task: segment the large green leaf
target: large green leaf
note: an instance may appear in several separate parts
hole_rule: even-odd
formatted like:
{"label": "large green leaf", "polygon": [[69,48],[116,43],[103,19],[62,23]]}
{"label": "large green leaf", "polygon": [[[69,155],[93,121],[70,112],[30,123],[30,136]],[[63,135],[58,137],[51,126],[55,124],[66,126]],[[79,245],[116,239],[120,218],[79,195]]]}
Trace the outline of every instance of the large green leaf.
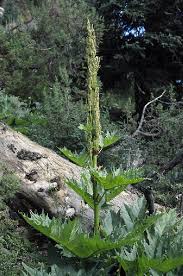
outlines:
{"label": "large green leaf", "polygon": [[[179,267],[183,265],[183,260],[182,233],[183,225],[177,217],[175,210],[170,210],[169,212],[163,213],[159,219],[154,223],[153,227],[146,230],[146,233],[140,244],[138,243],[132,248],[121,248],[121,254],[119,260],[124,270],[129,273],[126,275],[131,275],[135,272],[135,275],[145,275],[145,273],[154,273],[151,275],[161,275],[160,273],[173,272],[176,268],[179,272]],[[134,222],[136,217],[142,218],[144,211],[143,206],[140,201],[139,207],[134,204],[133,208],[126,205],[121,210],[121,216],[126,226],[129,232],[134,226]]]}
{"label": "large green leaf", "polygon": [[101,172],[95,171],[92,172],[93,176],[97,182],[107,190],[109,190],[115,188],[120,188],[124,187],[124,189],[130,184],[136,184],[141,182],[145,180],[145,178],[140,177],[139,174],[139,170],[135,169],[131,170],[129,170],[121,172],[120,170],[116,170],[109,173],[105,172],[106,171]]}
{"label": "large green leaf", "polygon": [[171,258],[162,259],[164,258],[158,259],[150,259],[145,256],[143,256],[137,261],[139,262],[139,266],[144,272],[148,272],[149,268],[156,270],[156,271],[165,273],[175,269],[176,268],[182,265],[183,265],[183,256],[180,256],[175,258],[169,257]]}
{"label": "large green leaf", "polygon": [[150,269],[152,269],[158,272],[161,272],[166,273],[171,271],[182,265],[183,265],[183,256],[178,257],[174,258],[170,257],[169,259],[168,257],[165,259],[161,258],[157,259],[151,259],[145,256],[141,256],[136,260],[126,260],[123,258],[118,258],[119,261],[125,271],[128,272],[132,271],[137,273],[136,275],[145,275],[143,274],[149,272]]}
{"label": "large green leaf", "polygon": [[[159,214],[157,215],[151,216],[147,218],[140,222],[136,222],[133,229],[125,236],[125,239],[128,239],[129,243],[127,245],[132,245],[144,236],[144,232],[150,227],[154,225],[159,218],[163,215]],[[117,242],[120,246],[118,248],[121,246],[125,245],[124,243],[123,245],[123,238],[122,240]]]}
{"label": "large green leaf", "polygon": [[77,181],[71,180],[73,181],[69,180],[66,183],[69,187],[75,191],[78,195],[82,197],[83,200],[87,202],[86,203],[93,209],[94,208],[94,204],[92,196],[85,190],[80,187],[79,188],[79,183]]}
{"label": "large green leaf", "polygon": [[78,220],[71,221],[62,224],[60,220],[55,218],[51,219],[44,214],[40,215],[32,213],[30,218],[23,214],[24,219],[37,230],[44,234],[46,236],[50,238],[60,245],[64,247],[68,250],[73,254],[81,258],[87,258],[97,254],[104,251],[120,248],[128,245],[132,245],[140,239],[142,238],[144,231],[155,223],[159,216],[153,216],[148,218],[141,223],[136,225],[132,231],[123,237],[119,238],[119,240],[113,242],[108,239],[102,239],[98,236],[89,237],[89,236],[85,234],[80,232],[80,228]]}
{"label": "large green leaf", "polygon": [[71,152],[71,151],[64,147],[63,149],[59,148],[60,152],[71,161],[76,164],[82,167],[87,167],[89,162],[89,155],[85,152],[81,152],[80,154],[74,153]]}
{"label": "large green leaf", "polygon": [[60,219],[58,218],[54,218],[50,219],[47,215],[43,213],[40,215],[37,214],[30,211],[31,217],[29,217],[24,214],[22,214],[22,215],[26,222],[30,224],[32,226],[37,230],[46,236],[54,240],[58,243],[61,243],[58,241],[62,241],[63,243],[67,242],[73,238],[74,238],[76,234],[80,231],[80,225],[78,220],[72,220],[74,221],[69,220],[68,222],[64,222]]}
{"label": "large green leaf", "polygon": [[[131,231],[138,222],[143,221],[146,216],[145,211],[146,213],[146,202],[144,197],[141,197],[134,201],[132,205],[128,205],[124,204],[118,212],[116,212],[113,210],[111,210],[105,214],[104,218],[102,220],[102,228],[105,233],[111,237],[114,238],[118,237],[122,233],[126,234]],[[157,223],[157,219],[156,222],[154,223]]]}

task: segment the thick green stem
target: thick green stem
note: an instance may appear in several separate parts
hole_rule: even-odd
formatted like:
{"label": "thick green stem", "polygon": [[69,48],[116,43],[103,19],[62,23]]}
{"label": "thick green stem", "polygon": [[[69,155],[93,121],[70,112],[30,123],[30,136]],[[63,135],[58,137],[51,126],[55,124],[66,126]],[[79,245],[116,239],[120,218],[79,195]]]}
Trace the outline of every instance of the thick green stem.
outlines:
{"label": "thick green stem", "polygon": [[[94,209],[94,233],[95,235],[99,234],[100,217],[100,208],[98,200],[99,199],[98,188],[97,182],[94,179],[93,182],[93,193]],[[93,168],[97,169],[97,157],[98,157],[97,155],[93,155]]]}
{"label": "thick green stem", "polygon": [[99,233],[100,219],[100,209],[99,204],[94,203],[94,235],[98,235]]}

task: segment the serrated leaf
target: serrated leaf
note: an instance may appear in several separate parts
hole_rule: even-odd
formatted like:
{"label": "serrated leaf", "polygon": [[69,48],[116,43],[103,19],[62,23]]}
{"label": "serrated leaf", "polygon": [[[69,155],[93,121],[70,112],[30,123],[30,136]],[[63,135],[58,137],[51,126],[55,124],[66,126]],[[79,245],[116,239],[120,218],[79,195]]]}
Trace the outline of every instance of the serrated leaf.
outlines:
{"label": "serrated leaf", "polygon": [[50,219],[49,216],[43,213],[40,215],[30,212],[31,217],[26,216],[26,215],[21,213],[26,222],[33,226],[34,228],[46,236],[54,240],[54,241],[59,243],[60,239],[63,243],[73,239],[76,234],[79,230],[80,228],[79,221],[75,219],[74,221],[69,220],[68,222],[62,222],[62,220],[57,218],[54,218]]}
{"label": "serrated leaf", "polygon": [[152,269],[156,270],[156,271],[165,273],[170,271],[178,267],[179,266],[183,265],[183,256],[181,256],[176,258],[172,258],[162,259],[164,258],[156,259],[150,259],[145,256],[143,256],[138,260],[139,266],[139,267],[143,268],[143,271],[146,272],[151,268]]}
{"label": "serrated leaf", "polygon": [[97,254],[101,252],[119,248],[128,245],[132,245],[140,239],[141,239],[145,230],[154,224],[159,216],[153,216],[148,218],[141,223],[136,225],[133,230],[124,237],[121,237],[118,241],[113,242],[107,239],[102,239],[98,236],[88,237],[88,235],[79,232],[79,220],[70,221],[62,224],[59,219],[53,218],[52,220],[47,216],[45,214],[39,215],[31,213],[31,218],[23,214],[24,219],[37,230],[53,240],[64,247],[68,250],[73,254],[81,258],[87,258]]}
{"label": "serrated leaf", "polygon": [[102,137],[101,142],[101,147],[104,148],[102,149],[107,148],[119,141],[121,138],[120,136],[114,133],[107,132],[106,136],[104,137]]}
{"label": "serrated leaf", "polygon": [[41,269],[32,268],[24,264],[23,265],[25,272],[23,270],[23,275],[26,276],[62,276],[60,275],[65,276],[73,275],[76,276],[80,276],[83,274],[79,274],[82,272],[80,271],[84,272],[83,270],[79,270],[78,272],[75,271],[71,265],[65,266],[61,265],[63,266],[61,268],[56,265],[51,266],[51,270],[48,274],[45,269],[41,268]]}
{"label": "serrated leaf", "polygon": [[65,148],[58,148],[62,154],[66,157],[71,161],[76,164],[82,167],[87,167],[87,166],[89,162],[89,155],[85,152],[81,152],[80,154],[74,153],[71,152],[71,151],[64,147]]}
{"label": "serrated leaf", "polygon": [[94,207],[93,199],[91,195],[84,190],[85,189],[80,188],[77,182],[73,180],[73,181],[68,180],[66,183],[69,187],[73,189],[79,196],[81,196],[84,201],[86,201],[89,206],[93,209]]}
{"label": "serrated leaf", "polygon": [[151,260],[150,259],[149,264],[151,268],[164,273],[168,272],[182,265],[183,265],[183,256],[179,256],[181,257],[172,258],[168,258],[164,260],[161,259],[157,260]]}
{"label": "serrated leaf", "polygon": [[[163,215],[159,214],[161,215],[157,215],[151,216],[147,218],[140,222],[138,222],[135,224],[133,229],[126,235],[125,239],[126,239],[130,242],[127,245],[132,245],[136,242],[140,240],[143,236],[145,231],[150,227],[156,223],[156,221]],[[126,245],[125,244],[123,244],[123,240],[122,240],[118,243],[122,246]]]}
{"label": "serrated leaf", "polygon": [[140,256],[136,261],[132,261],[126,260],[123,258],[118,258],[118,260],[126,272],[131,271],[132,271],[133,268],[133,272],[138,271],[142,273],[141,275],[145,275],[143,274],[149,272],[150,269],[152,269],[158,272],[166,273],[171,271],[182,265],[183,265],[183,256],[178,257],[174,258],[168,258],[168,257],[165,259],[162,258],[158,259],[149,259],[149,258],[145,256]]}
{"label": "serrated leaf", "polygon": [[86,276],[84,275],[91,276],[95,275],[98,276],[102,276],[107,275],[102,272],[102,274],[95,266],[86,270],[85,266],[83,269],[81,269],[77,270],[73,264],[66,264],[62,263],[61,267],[59,267],[56,265],[51,266],[51,270],[48,274],[45,269],[41,268],[41,269],[34,268],[30,268],[30,267],[24,264],[23,265],[25,271],[23,271],[23,275],[26,276]]}
{"label": "serrated leaf", "polygon": [[107,190],[109,190],[115,188],[120,188],[119,191],[120,192],[116,191],[118,194],[130,184],[136,184],[141,182],[145,180],[145,178],[139,177],[138,176],[138,170],[129,170],[123,172],[117,171],[109,173],[105,173],[105,171],[103,175],[101,172],[94,171],[92,172],[93,176],[97,182],[99,184],[102,186]]}

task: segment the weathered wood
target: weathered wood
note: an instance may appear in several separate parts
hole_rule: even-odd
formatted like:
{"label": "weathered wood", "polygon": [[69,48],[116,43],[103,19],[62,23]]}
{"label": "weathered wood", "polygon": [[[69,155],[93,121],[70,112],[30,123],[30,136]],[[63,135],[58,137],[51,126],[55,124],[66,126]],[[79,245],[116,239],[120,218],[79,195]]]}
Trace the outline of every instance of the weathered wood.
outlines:
{"label": "weathered wood", "polygon": [[[84,217],[88,220],[91,220],[93,216],[93,212],[82,200],[79,196],[65,185],[65,179],[80,179],[82,169],[63,158],[51,150],[43,147],[32,141],[25,136],[11,129],[2,123],[0,123],[0,158],[1,162],[5,163],[8,168],[12,169],[21,181],[21,187],[17,199],[18,206],[26,205],[26,201],[29,209],[33,209],[35,206],[39,209],[43,209],[52,215],[59,216],[71,216],[75,215]],[[124,201],[129,203],[137,198],[137,194],[129,191],[123,193],[112,202],[117,209],[123,205]]]}

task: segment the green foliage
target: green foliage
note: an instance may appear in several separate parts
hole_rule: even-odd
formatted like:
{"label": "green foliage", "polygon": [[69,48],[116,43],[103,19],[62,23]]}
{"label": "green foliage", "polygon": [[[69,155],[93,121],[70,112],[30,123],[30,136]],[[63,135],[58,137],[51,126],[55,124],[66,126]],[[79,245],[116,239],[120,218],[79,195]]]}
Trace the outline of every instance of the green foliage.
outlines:
{"label": "green foliage", "polygon": [[18,189],[20,184],[19,180],[13,172],[8,169],[7,169],[5,165],[1,163],[0,166],[0,201],[9,199],[9,198],[13,197],[15,193],[16,193]]}
{"label": "green foliage", "polygon": [[153,216],[145,219],[139,222],[134,223],[134,227],[129,231],[125,233],[121,233],[116,239],[111,241],[109,237],[102,239],[96,235],[91,237],[87,234],[82,233],[80,224],[79,220],[70,221],[61,223],[59,219],[54,218],[51,220],[46,214],[39,215],[32,213],[30,218],[23,214],[24,219],[37,230],[52,239],[60,245],[69,250],[73,254],[81,258],[86,258],[97,255],[102,252],[111,250],[123,247],[128,245],[132,245],[140,239],[142,238],[144,232],[156,222],[159,218],[159,216]]}
{"label": "green foliage", "polygon": [[0,119],[11,127],[20,132],[29,136],[29,137],[43,145],[56,149],[57,146],[62,146],[66,145],[73,149],[76,148],[82,148],[85,142],[77,126],[81,122],[82,118],[86,118],[84,104],[80,101],[74,102],[71,97],[68,87],[65,87],[57,81],[54,85],[49,94],[45,93],[43,104],[37,103],[37,107],[31,109],[31,103],[25,102],[18,97],[5,94],[5,91],[1,91],[0,96]]}
{"label": "green foliage", "polygon": [[30,108],[26,102],[22,101],[19,97],[8,95],[4,91],[0,91],[0,120],[1,120],[8,125],[18,131],[29,136],[32,126],[40,125],[45,124],[43,120],[36,112],[32,112]]}
{"label": "green foliage", "polygon": [[[93,263],[93,270],[90,271],[91,275],[108,275],[109,267],[118,260],[127,275],[143,275],[150,272],[150,275],[163,275],[167,272],[174,273],[166,275],[182,275],[183,250],[182,243],[182,239],[183,223],[182,219],[178,219],[175,211],[173,210],[163,214],[146,218],[146,202],[144,198],[140,198],[130,206],[125,204],[119,212],[109,211],[102,221],[101,229],[104,236],[103,243],[96,237],[88,237],[81,243],[85,245],[84,249],[77,240],[83,238],[81,231],[80,225],[75,222],[65,222],[61,223],[59,220],[54,219],[55,230],[53,226],[53,221],[43,214],[40,216],[33,214],[29,219],[32,225],[36,225],[37,229],[42,227],[44,222],[44,230],[55,239],[55,234],[60,235],[60,241],[64,239],[66,244],[73,248],[77,254],[85,255],[85,257],[94,250],[96,252],[98,264],[95,264],[95,259],[90,259]],[[85,268],[85,262],[80,263],[80,269],[75,270],[71,261],[67,267],[67,272],[64,271],[65,267],[63,262],[60,268],[51,267],[54,269],[59,269],[64,273],[72,274],[78,271],[78,275],[85,275],[89,273]],[[111,250],[106,254],[97,255],[97,252],[100,252],[101,246],[104,250],[104,246],[115,248],[117,250]],[[25,270],[29,273],[24,275],[45,275],[43,274],[33,274],[39,271],[25,266]],[[64,228],[70,229],[64,234]],[[70,236],[67,235],[68,231]]]}
{"label": "green foliage", "polygon": [[96,172],[98,171],[92,171],[92,176],[97,183],[104,188],[105,193],[105,197],[106,203],[110,201],[118,195],[127,188],[128,185],[136,184],[144,181],[145,179],[139,176],[139,170],[132,169],[127,171],[120,171],[120,169],[116,170],[111,171],[113,172],[107,173],[106,171],[102,171]]}
{"label": "green foliage", "polygon": [[107,171],[93,172],[93,176],[98,183],[107,190],[110,190],[117,187],[122,186],[123,186],[125,189],[127,185],[132,184],[136,184],[145,180],[144,178],[138,176],[139,174],[139,170],[135,170],[135,169],[122,172],[118,169],[119,170],[114,170],[110,173],[105,172]]}
{"label": "green foliage", "polygon": [[11,219],[10,215],[11,211],[6,204],[15,194],[18,190],[20,184],[18,179],[13,172],[7,169],[5,165],[0,164],[0,221],[1,219],[0,228],[0,275],[11,276],[20,275],[22,267],[22,261],[26,262],[30,265],[36,266],[37,260],[41,260],[39,254],[35,254],[36,248],[31,244],[27,241],[25,234],[25,228],[19,225],[17,221]]}
{"label": "green foliage", "polygon": [[[0,207],[0,217],[1,221],[0,230],[0,275],[11,276],[20,275],[22,268],[22,262],[26,262],[27,264],[32,265],[37,268],[38,264],[38,261],[42,261],[40,256],[37,251],[36,246],[30,243],[25,236],[26,228],[20,227],[17,222],[11,220],[8,213],[8,208],[3,210]],[[5,208],[5,204],[4,207]]]}
{"label": "green foliage", "polygon": [[51,271],[52,272],[48,273],[42,268],[39,271],[30,267],[26,266],[28,265],[23,264],[23,266],[26,272],[23,272],[23,275],[26,276],[55,276],[62,275],[64,276],[71,275],[70,273],[72,273],[72,275],[77,275],[78,274],[73,274],[73,272],[70,268],[69,273],[69,274],[68,275],[68,271],[63,271],[65,270],[61,269],[58,267],[56,265],[51,267]]}
{"label": "green foliage", "polygon": [[85,111],[85,107],[82,101],[73,101],[68,83],[69,83],[68,75],[66,70],[64,70],[64,74],[62,74],[60,78],[61,79],[60,83],[58,80],[54,83],[53,87],[44,93],[43,103],[38,111],[38,115],[44,120],[44,124],[40,124],[32,125],[29,136],[34,140],[43,145],[55,149],[59,147],[67,146],[74,150],[74,149],[83,148],[84,140],[78,128],[79,123],[83,121],[86,117]]}
{"label": "green foliage", "polygon": [[113,145],[121,139],[122,138],[118,135],[114,133],[107,132],[105,136],[106,137],[102,137],[102,141],[100,143],[101,148],[103,148],[104,149],[109,147]]}
{"label": "green foliage", "polygon": [[[71,181],[67,180],[69,181],[66,182],[69,187],[75,191],[78,195],[82,197],[82,198],[90,207],[90,208],[94,209],[94,203],[93,199],[92,194],[91,194],[87,191],[89,186],[88,187],[89,181],[83,176],[82,175],[81,180],[78,184],[78,182],[73,180]],[[83,180],[85,181],[82,181]],[[91,188],[91,185],[90,186]]]}
{"label": "green foliage", "polygon": [[75,154],[71,152],[71,151],[66,148],[61,148],[63,149],[59,149],[61,153],[71,161],[76,164],[82,167],[87,167],[87,165],[89,161],[89,157],[87,153],[86,152],[82,152],[79,154],[75,153]]}
{"label": "green foliage", "polygon": [[[183,259],[182,234],[183,228],[182,219],[178,219],[175,210],[168,211],[170,212],[162,214],[161,218],[155,222],[152,228],[148,230],[146,234],[142,240],[131,248],[127,248],[121,251],[119,259],[121,264],[123,268],[127,273],[127,275],[131,275],[132,272],[136,272],[136,275],[145,275],[143,274],[151,272],[154,276],[153,271],[162,272],[166,272],[171,271],[175,273],[172,275],[181,275],[182,268],[181,268]],[[145,213],[144,202],[139,200],[131,209],[129,206],[123,206],[126,210],[126,215],[124,216],[125,212],[124,211],[121,213],[125,221],[127,228],[131,228],[134,222],[139,216],[143,217]],[[164,274],[157,274],[162,275]]]}
{"label": "green foliage", "polygon": [[[74,181],[68,181],[68,185],[85,200],[94,212],[94,223],[93,225],[94,231],[93,235],[86,234],[80,231],[80,225],[77,220],[71,221],[61,224],[59,219],[49,219],[49,217],[43,214],[41,216],[31,213],[31,217],[23,215],[24,219],[37,230],[53,240],[60,245],[79,258],[87,258],[95,256],[99,254],[126,246],[132,245],[141,239],[145,231],[160,218],[157,216],[152,216],[134,224],[134,228],[125,235],[120,235],[113,241],[108,237],[102,239],[100,228],[102,224],[100,217],[100,210],[101,206],[114,197],[127,187],[128,184],[134,184],[144,181],[143,177],[137,177],[137,172],[132,170],[121,173],[119,169],[110,173],[106,173],[102,175],[98,166],[98,156],[103,147],[114,144],[120,138],[116,135],[110,135],[108,132],[101,145],[101,128],[100,119],[99,96],[99,86],[97,76],[99,68],[99,59],[96,55],[96,39],[93,27],[88,20],[87,27],[88,32],[87,43],[88,84],[88,110],[87,123],[84,127],[80,125],[80,129],[84,129],[87,140],[87,153],[75,154],[65,148],[61,150],[62,154],[78,165],[85,166],[88,170],[89,177],[81,175],[81,183]],[[58,84],[54,91],[56,98],[54,105],[59,102]],[[90,192],[88,191],[89,187],[92,188]],[[66,84],[69,79],[66,77]],[[55,120],[54,108],[53,114]],[[107,193],[109,189],[109,197]]]}
{"label": "green foliage", "polygon": [[[98,36],[98,42],[100,41],[102,33],[102,21],[96,13],[96,10],[84,0],[80,0],[76,2],[73,0],[59,0],[55,3],[47,0],[37,5],[33,1],[29,1],[30,5],[28,5],[27,1],[14,3],[14,1],[8,0],[7,14],[4,19],[2,30],[0,32],[0,49],[1,61],[0,65],[1,77],[1,86],[6,89],[6,93],[22,96],[25,100],[29,95],[35,100],[41,101],[44,89],[51,87],[55,81],[55,77],[59,78],[60,68],[67,68],[69,76],[71,80],[70,87],[74,95],[85,90],[85,86],[83,81],[86,77],[85,61],[85,47],[86,21],[89,17],[95,24]],[[27,12],[33,17],[33,21],[29,25],[23,22]],[[10,30],[17,25],[14,31]]]}
{"label": "green foliage", "polygon": [[23,266],[25,270],[23,273],[24,276],[57,276],[61,275],[66,276],[82,276],[86,275],[93,276],[93,275],[100,276],[105,276],[104,272],[103,270],[99,271],[94,267],[89,270],[85,269],[86,268],[75,270],[77,269],[73,268],[71,264],[68,265],[64,267],[59,267],[55,265],[54,264],[51,268],[51,272],[49,272],[47,273],[45,269],[41,268],[41,270],[31,268],[24,264],[23,265]]}
{"label": "green foliage", "polygon": [[[60,246],[67,250],[73,255],[82,259],[105,255],[110,255],[112,263],[117,254],[121,266],[129,273],[135,272],[139,275],[155,270],[162,272],[166,272],[174,269],[182,264],[182,256],[173,256],[165,250],[166,243],[162,244],[163,238],[163,234],[168,232],[168,225],[172,229],[176,220],[176,216],[170,218],[172,212],[162,215],[155,215],[146,217],[143,201],[138,202],[136,206],[131,208],[125,205],[118,214],[111,213],[104,221],[104,226],[100,216],[101,207],[116,196],[130,184],[136,184],[145,180],[133,169],[125,171],[115,170],[110,173],[101,170],[98,165],[98,158],[102,149],[115,143],[121,138],[107,134],[106,138],[101,138],[100,110],[99,105],[99,85],[97,75],[99,68],[99,59],[96,55],[96,39],[93,27],[88,20],[87,56],[88,72],[88,100],[87,104],[88,110],[87,122],[86,126],[80,125],[80,129],[84,130],[87,141],[87,153],[75,154],[65,148],[60,150],[64,155],[73,162],[88,169],[89,177],[82,176],[80,182],[74,181],[68,181],[68,185],[85,200],[94,212],[94,234],[84,233],[78,220],[63,222],[56,218],[50,219],[46,214],[39,215],[31,213],[31,217],[23,215],[24,219],[37,230],[53,240]],[[47,94],[45,98],[44,108],[50,111],[50,107],[53,102],[52,111],[49,115],[56,117],[55,111],[60,98],[59,89],[60,87],[57,81],[53,91],[54,101],[48,103]],[[66,68],[61,73],[62,87],[66,92],[62,94],[68,98],[69,92],[69,78]],[[155,243],[159,250],[155,255]],[[114,225],[118,220],[118,226]],[[31,269],[30,273],[35,273]]]}

